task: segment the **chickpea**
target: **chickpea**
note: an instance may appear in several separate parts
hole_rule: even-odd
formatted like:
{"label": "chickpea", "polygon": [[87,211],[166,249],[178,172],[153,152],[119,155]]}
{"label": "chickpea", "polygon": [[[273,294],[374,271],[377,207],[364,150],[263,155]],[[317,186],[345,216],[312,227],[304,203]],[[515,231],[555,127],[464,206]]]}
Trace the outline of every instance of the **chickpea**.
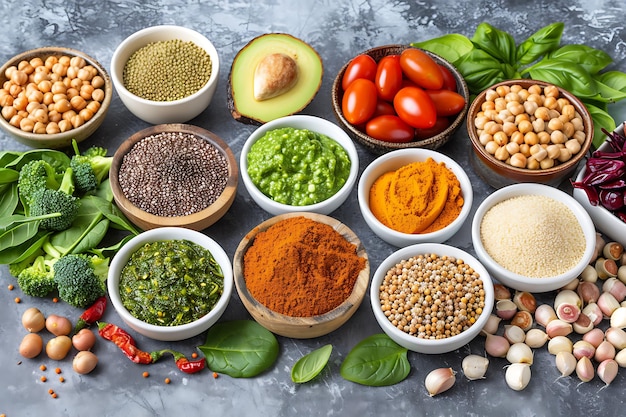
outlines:
{"label": "chickpea", "polygon": [[510,162],[511,165],[518,168],[525,168],[526,166],[527,159],[525,155],[520,152],[511,155]]}
{"label": "chickpea", "polygon": [[494,157],[499,160],[502,161],[506,161],[510,156],[510,154],[505,146],[499,146],[494,153]]}
{"label": "chickpea", "polygon": [[497,131],[493,136],[493,141],[499,146],[503,146],[507,144],[509,140],[507,134],[503,131]]}
{"label": "chickpea", "polygon": [[493,155],[499,147],[499,145],[494,141],[490,141],[485,145],[485,149],[488,153]]}
{"label": "chickpea", "polygon": [[82,350],[77,353],[72,362],[72,367],[74,371],[80,374],[87,374],[93,371],[97,365],[98,359],[96,355],[92,352],[88,350]]}
{"label": "chickpea", "polygon": [[581,149],[581,144],[575,139],[571,139],[566,141],[564,145],[567,150],[572,154],[577,154]]}

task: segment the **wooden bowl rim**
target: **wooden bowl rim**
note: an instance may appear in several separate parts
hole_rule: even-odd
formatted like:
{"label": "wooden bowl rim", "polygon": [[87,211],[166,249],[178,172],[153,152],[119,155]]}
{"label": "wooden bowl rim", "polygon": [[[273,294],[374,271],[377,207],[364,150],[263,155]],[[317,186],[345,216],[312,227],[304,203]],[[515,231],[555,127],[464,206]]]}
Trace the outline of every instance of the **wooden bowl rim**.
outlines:
{"label": "wooden bowl rim", "polygon": [[[113,195],[117,205],[131,220],[149,228],[170,226],[175,227],[187,227],[197,230],[203,229],[211,225],[221,218],[231,206],[235,198],[238,182],[238,168],[235,157],[230,147],[215,133],[193,125],[178,123],[170,123],[151,126],[135,133],[122,143],[114,154],[109,176]],[[119,183],[119,170],[125,156],[135,144],[147,137],[164,132],[181,132],[191,134],[210,143],[226,157],[228,168],[228,178],[225,188],[217,199],[211,205],[200,211],[189,215],[168,217],[155,215],[147,212],[134,205],[124,194]]]}
{"label": "wooden bowl rim", "polygon": [[454,65],[438,55],[429,51],[409,45],[401,44],[390,44],[371,48],[357,55],[366,54],[372,56],[377,62],[381,58],[376,59],[380,54],[387,55],[396,53],[400,53],[404,50],[409,48],[418,49],[424,52],[433,58],[438,63],[443,65],[451,71],[457,83],[457,92],[465,98],[465,105],[463,109],[446,129],[438,134],[429,138],[421,140],[402,143],[387,142],[373,138],[357,129],[350,123],[344,117],[341,110],[341,100],[343,96],[341,85],[343,76],[351,60],[344,64],[333,81],[331,92],[332,107],[335,115],[344,129],[348,130],[351,135],[363,144],[370,148],[387,151],[399,149],[422,147],[426,148],[435,149],[445,144],[450,138],[454,132],[462,123],[468,111],[470,102],[470,94],[466,82]]}
{"label": "wooden bowl rim", "polygon": [[[585,156],[591,145],[593,140],[594,130],[593,121],[587,109],[580,99],[568,91],[554,84],[538,80],[526,79],[515,79],[497,83],[479,93],[473,101],[467,115],[466,125],[472,146],[479,157],[486,163],[497,169],[505,170],[514,178],[520,180],[537,179],[554,176],[563,172],[567,173],[574,169]],[[488,153],[480,143],[474,125],[475,116],[479,111],[485,99],[487,91],[505,85],[509,86],[519,84],[523,86],[538,85],[543,87],[550,86],[554,86],[558,88],[561,97],[567,98],[581,116],[583,121],[586,135],[580,151],[569,160],[563,163],[547,169],[533,170],[515,167],[498,160]]]}
{"label": "wooden bowl rim", "polygon": [[[72,48],[55,46],[47,46],[28,50],[14,56],[4,63],[0,69],[0,84],[6,81],[5,70],[23,60],[29,60],[36,57],[58,56],[69,55],[77,56],[83,58],[89,64],[95,67],[105,82],[104,88],[105,96],[98,110],[91,119],[81,126],[67,131],[53,134],[39,134],[30,132],[26,132],[8,123],[6,119],[0,116],[0,125],[19,141],[33,146],[36,142],[37,146],[58,148],[70,145],[72,138],[80,137],[82,132],[87,132],[84,137],[76,140],[79,142],[87,138],[99,127],[107,113],[113,96],[113,87],[112,82],[106,68],[99,63],[96,59],[81,51]],[[62,144],[58,146],[54,145],[55,142]]]}
{"label": "wooden bowl rim", "polygon": [[[246,234],[237,247],[233,260],[233,274],[237,291],[245,307],[255,319],[260,320],[260,324],[265,325],[272,322],[278,322],[288,326],[293,327],[293,331],[283,332],[285,336],[296,337],[314,337],[322,335],[316,332],[316,326],[336,321],[338,326],[329,329],[326,333],[334,330],[350,318],[360,305],[368,289],[370,278],[370,265],[368,255],[361,241],[353,231],[346,225],[338,220],[326,215],[309,212],[292,212],[278,215],[268,219],[256,226]],[[244,254],[253,243],[255,237],[258,233],[266,230],[271,226],[286,219],[295,217],[305,217],[330,226],[337,231],[348,241],[357,245],[357,255],[365,259],[365,266],[360,272],[349,297],[341,304],[335,308],[323,314],[309,317],[294,317],[275,312],[271,310],[256,300],[248,291],[245,284],[243,261]],[[306,335],[309,331],[313,336]]]}

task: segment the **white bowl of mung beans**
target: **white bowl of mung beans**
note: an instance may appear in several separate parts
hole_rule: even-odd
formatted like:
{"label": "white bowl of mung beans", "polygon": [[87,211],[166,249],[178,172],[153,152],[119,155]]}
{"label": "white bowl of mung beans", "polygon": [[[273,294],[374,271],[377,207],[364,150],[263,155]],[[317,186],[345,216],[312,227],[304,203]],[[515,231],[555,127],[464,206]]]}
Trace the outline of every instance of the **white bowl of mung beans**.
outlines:
{"label": "white bowl of mung beans", "polygon": [[111,76],[115,89],[128,110],[140,119],[152,124],[183,123],[196,117],[208,107],[216,90],[220,66],[218,54],[212,42],[199,32],[185,27],[170,25],[162,25],[145,28],[134,33],[121,42],[113,54],[111,64]]}
{"label": "white bowl of mung beans", "polygon": [[469,343],[480,333],[491,313],[494,301],[494,288],[489,272],[476,258],[461,249],[438,243],[420,243],[399,249],[384,260],[374,273],[370,290],[370,297],[375,318],[385,333],[398,344],[412,351],[428,354],[439,354],[454,351]]}
{"label": "white bowl of mung beans", "polygon": [[586,210],[570,195],[554,187],[544,184],[522,183],[501,188],[486,198],[477,209],[472,224],[472,239],[475,252],[495,280],[515,290],[537,293],[558,290],[577,278],[593,257],[596,239],[596,232],[594,224]]}

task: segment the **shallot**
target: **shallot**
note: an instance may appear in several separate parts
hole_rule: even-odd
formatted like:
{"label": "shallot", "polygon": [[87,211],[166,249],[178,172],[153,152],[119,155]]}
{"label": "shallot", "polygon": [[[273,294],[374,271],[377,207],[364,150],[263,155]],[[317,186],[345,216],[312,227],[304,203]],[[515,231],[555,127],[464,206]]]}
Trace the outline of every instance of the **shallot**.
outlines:
{"label": "shallot", "polygon": [[513,363],[506,368],[505,377],[506,382],[509,387],[514,390],[519,391],[525,389],[530,382],[531,376],[530,364],[526,363]]}
{"label": "shallot", "polygon": [[426,377],[425,380],[425,386],[428,392],[431,397],[439,394],[450,389],[454,385],[456,378],[456,372],[451,368],[440,368],[432,370]]}
{"label": "shallot", "polygon": [[517,313],[518,309],[517,305],[509,299],[503,299],[497,301],[495,305],[496,315],[502,319],[506,320],[510,320]]}
{"label": "shallot", "polygon": [[489,364],[489,360],[485,357],[477,355],[471,354],[463,359],[462,363],[462,367],[464,375],[470,380],[484,379]]}
{"label": "shallot", "polygon": [[485,350],[490,356],[502,358],[506,357],[508,351],[510,347],[510,344],[506,338],[502,336],[488,333],[486,337],[485,344]]}

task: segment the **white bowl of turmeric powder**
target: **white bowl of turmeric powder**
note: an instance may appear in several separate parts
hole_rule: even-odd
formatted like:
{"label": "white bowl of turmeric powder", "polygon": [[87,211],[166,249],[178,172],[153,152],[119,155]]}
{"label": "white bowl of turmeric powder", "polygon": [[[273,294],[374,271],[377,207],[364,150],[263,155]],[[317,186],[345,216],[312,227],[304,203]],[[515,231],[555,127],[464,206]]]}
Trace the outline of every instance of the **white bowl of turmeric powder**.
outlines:
{"label": "white bowl of turmeric powder", "polygon": [[366,222],[375,234],[388,243],[397,247],[403,247],[419,243],[443,243],[457,233],[466,221],[471,209],[473,198],[473,189],[469,178],[462,167],[451,158],[439,152],[427,149],[416,148],[392,151],[377,158],[363,171],[358,186],[358,199],[361,212]]}

